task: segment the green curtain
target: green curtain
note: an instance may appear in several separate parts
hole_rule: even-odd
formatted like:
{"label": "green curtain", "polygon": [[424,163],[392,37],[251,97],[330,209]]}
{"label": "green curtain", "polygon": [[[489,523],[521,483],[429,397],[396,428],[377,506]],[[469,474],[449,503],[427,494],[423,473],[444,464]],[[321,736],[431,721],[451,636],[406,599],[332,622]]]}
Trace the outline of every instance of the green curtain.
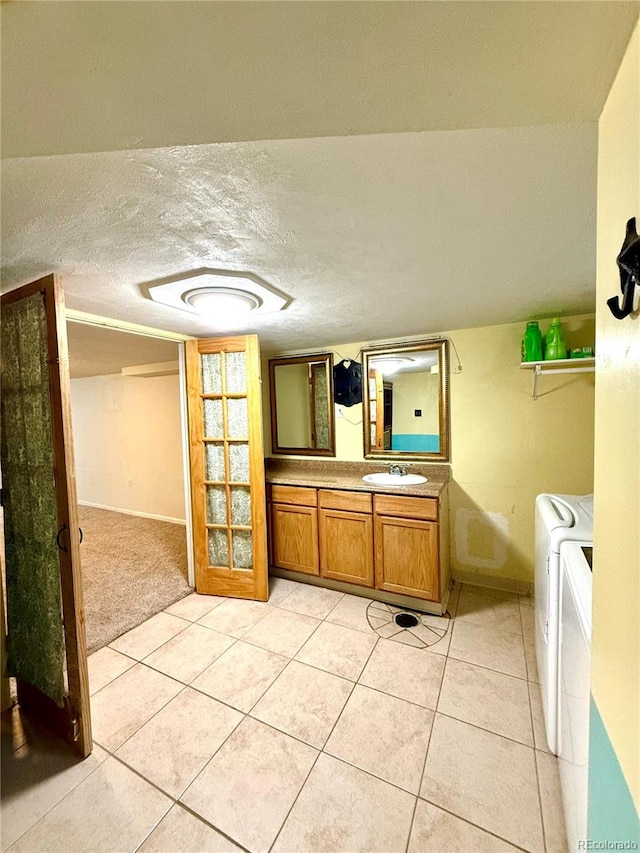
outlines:
{"label": "green curtain", "polygon": [[64,642],[58,548],[56,540],[58,530],[50,399],[46,316],[43,294],[36,294],[3,307],[1,344],[2,370],[2,422],[1,461],[3,482],[7,602],[7,645],[10,674],[38,688],[62,707],[64,691]]}

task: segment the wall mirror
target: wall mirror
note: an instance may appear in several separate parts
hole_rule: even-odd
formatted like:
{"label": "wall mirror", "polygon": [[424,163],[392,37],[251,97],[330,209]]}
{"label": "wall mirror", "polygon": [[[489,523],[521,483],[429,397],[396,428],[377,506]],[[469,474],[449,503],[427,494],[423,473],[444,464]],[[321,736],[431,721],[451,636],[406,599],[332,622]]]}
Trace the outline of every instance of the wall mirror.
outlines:
{"label": "wall mirror", "polygon": [[448,340],[435,340],[427,342],[415,342],[387,347],[370,348],[362,351],[363,373],[364,458],[376,458],[424,461],[449,461],[449,413]]}
{"label": "wall mirror", "polygon": [[333,356],[329,353],[316,355],[306,355],[288,358],[277,358],[269,360],[269,370],[272,452],[276,454],[290,454],[314,456],[335,456],[334,412],[333,399]]}

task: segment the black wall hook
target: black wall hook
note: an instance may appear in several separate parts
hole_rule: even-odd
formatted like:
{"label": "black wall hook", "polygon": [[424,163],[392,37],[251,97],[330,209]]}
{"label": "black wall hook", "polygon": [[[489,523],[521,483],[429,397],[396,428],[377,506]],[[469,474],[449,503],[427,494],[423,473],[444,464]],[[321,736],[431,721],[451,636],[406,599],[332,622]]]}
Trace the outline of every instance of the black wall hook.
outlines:
{"label": "black wall hook", "polygon": [[620,271],[620,285],[622,296],[622,300],[618,297],[612,297],[606,301],[613,316],[622,320],[634,311],[635,291],[636,285],[640,286],[640,238],[636,229],[636,221],[635,216],[627,222],[625,239],[616,261]]}

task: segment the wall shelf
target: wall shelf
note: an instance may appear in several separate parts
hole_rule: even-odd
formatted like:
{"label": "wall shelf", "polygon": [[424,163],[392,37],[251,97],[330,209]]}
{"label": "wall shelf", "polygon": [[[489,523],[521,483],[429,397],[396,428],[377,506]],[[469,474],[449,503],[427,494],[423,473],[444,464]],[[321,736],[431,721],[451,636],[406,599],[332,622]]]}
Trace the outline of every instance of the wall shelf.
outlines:
{"label": "wall shelf", "polygon": [[531,392],[533,400],[537,400],[537,380],[541,375],[546,374],[587,373],[595,372],[595,357],[585,358],[565,359],[527,362],[521,362],[520,369],[527,369],[532,371],[532,381]]}

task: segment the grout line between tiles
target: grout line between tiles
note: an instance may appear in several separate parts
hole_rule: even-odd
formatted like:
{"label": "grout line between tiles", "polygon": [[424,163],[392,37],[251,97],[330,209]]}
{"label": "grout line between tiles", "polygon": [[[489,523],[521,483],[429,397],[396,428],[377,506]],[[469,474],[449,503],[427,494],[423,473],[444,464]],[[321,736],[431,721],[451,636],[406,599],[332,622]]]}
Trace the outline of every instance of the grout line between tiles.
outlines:
{"label": "grout line between tiles", "polygon": [[519,746],[535,751],[534,746],[522,742],[510,736],[498,733],[472,722],[466,720],[462,720],[449,714],[437,711],[439,715],[463,724],[468,725],[474,728],[519,745]]}
{"label": "grout line between tiles", "polygon": [[477,824],[441,805],[418,795],[418,799],[433,806],[438,809],[451,815],[469,825],[474,827],[491,836],[511,846],[517,850],[523,851],[523,853],[530,853],[530,852],[511,841],[503,836],[501,836]]}

